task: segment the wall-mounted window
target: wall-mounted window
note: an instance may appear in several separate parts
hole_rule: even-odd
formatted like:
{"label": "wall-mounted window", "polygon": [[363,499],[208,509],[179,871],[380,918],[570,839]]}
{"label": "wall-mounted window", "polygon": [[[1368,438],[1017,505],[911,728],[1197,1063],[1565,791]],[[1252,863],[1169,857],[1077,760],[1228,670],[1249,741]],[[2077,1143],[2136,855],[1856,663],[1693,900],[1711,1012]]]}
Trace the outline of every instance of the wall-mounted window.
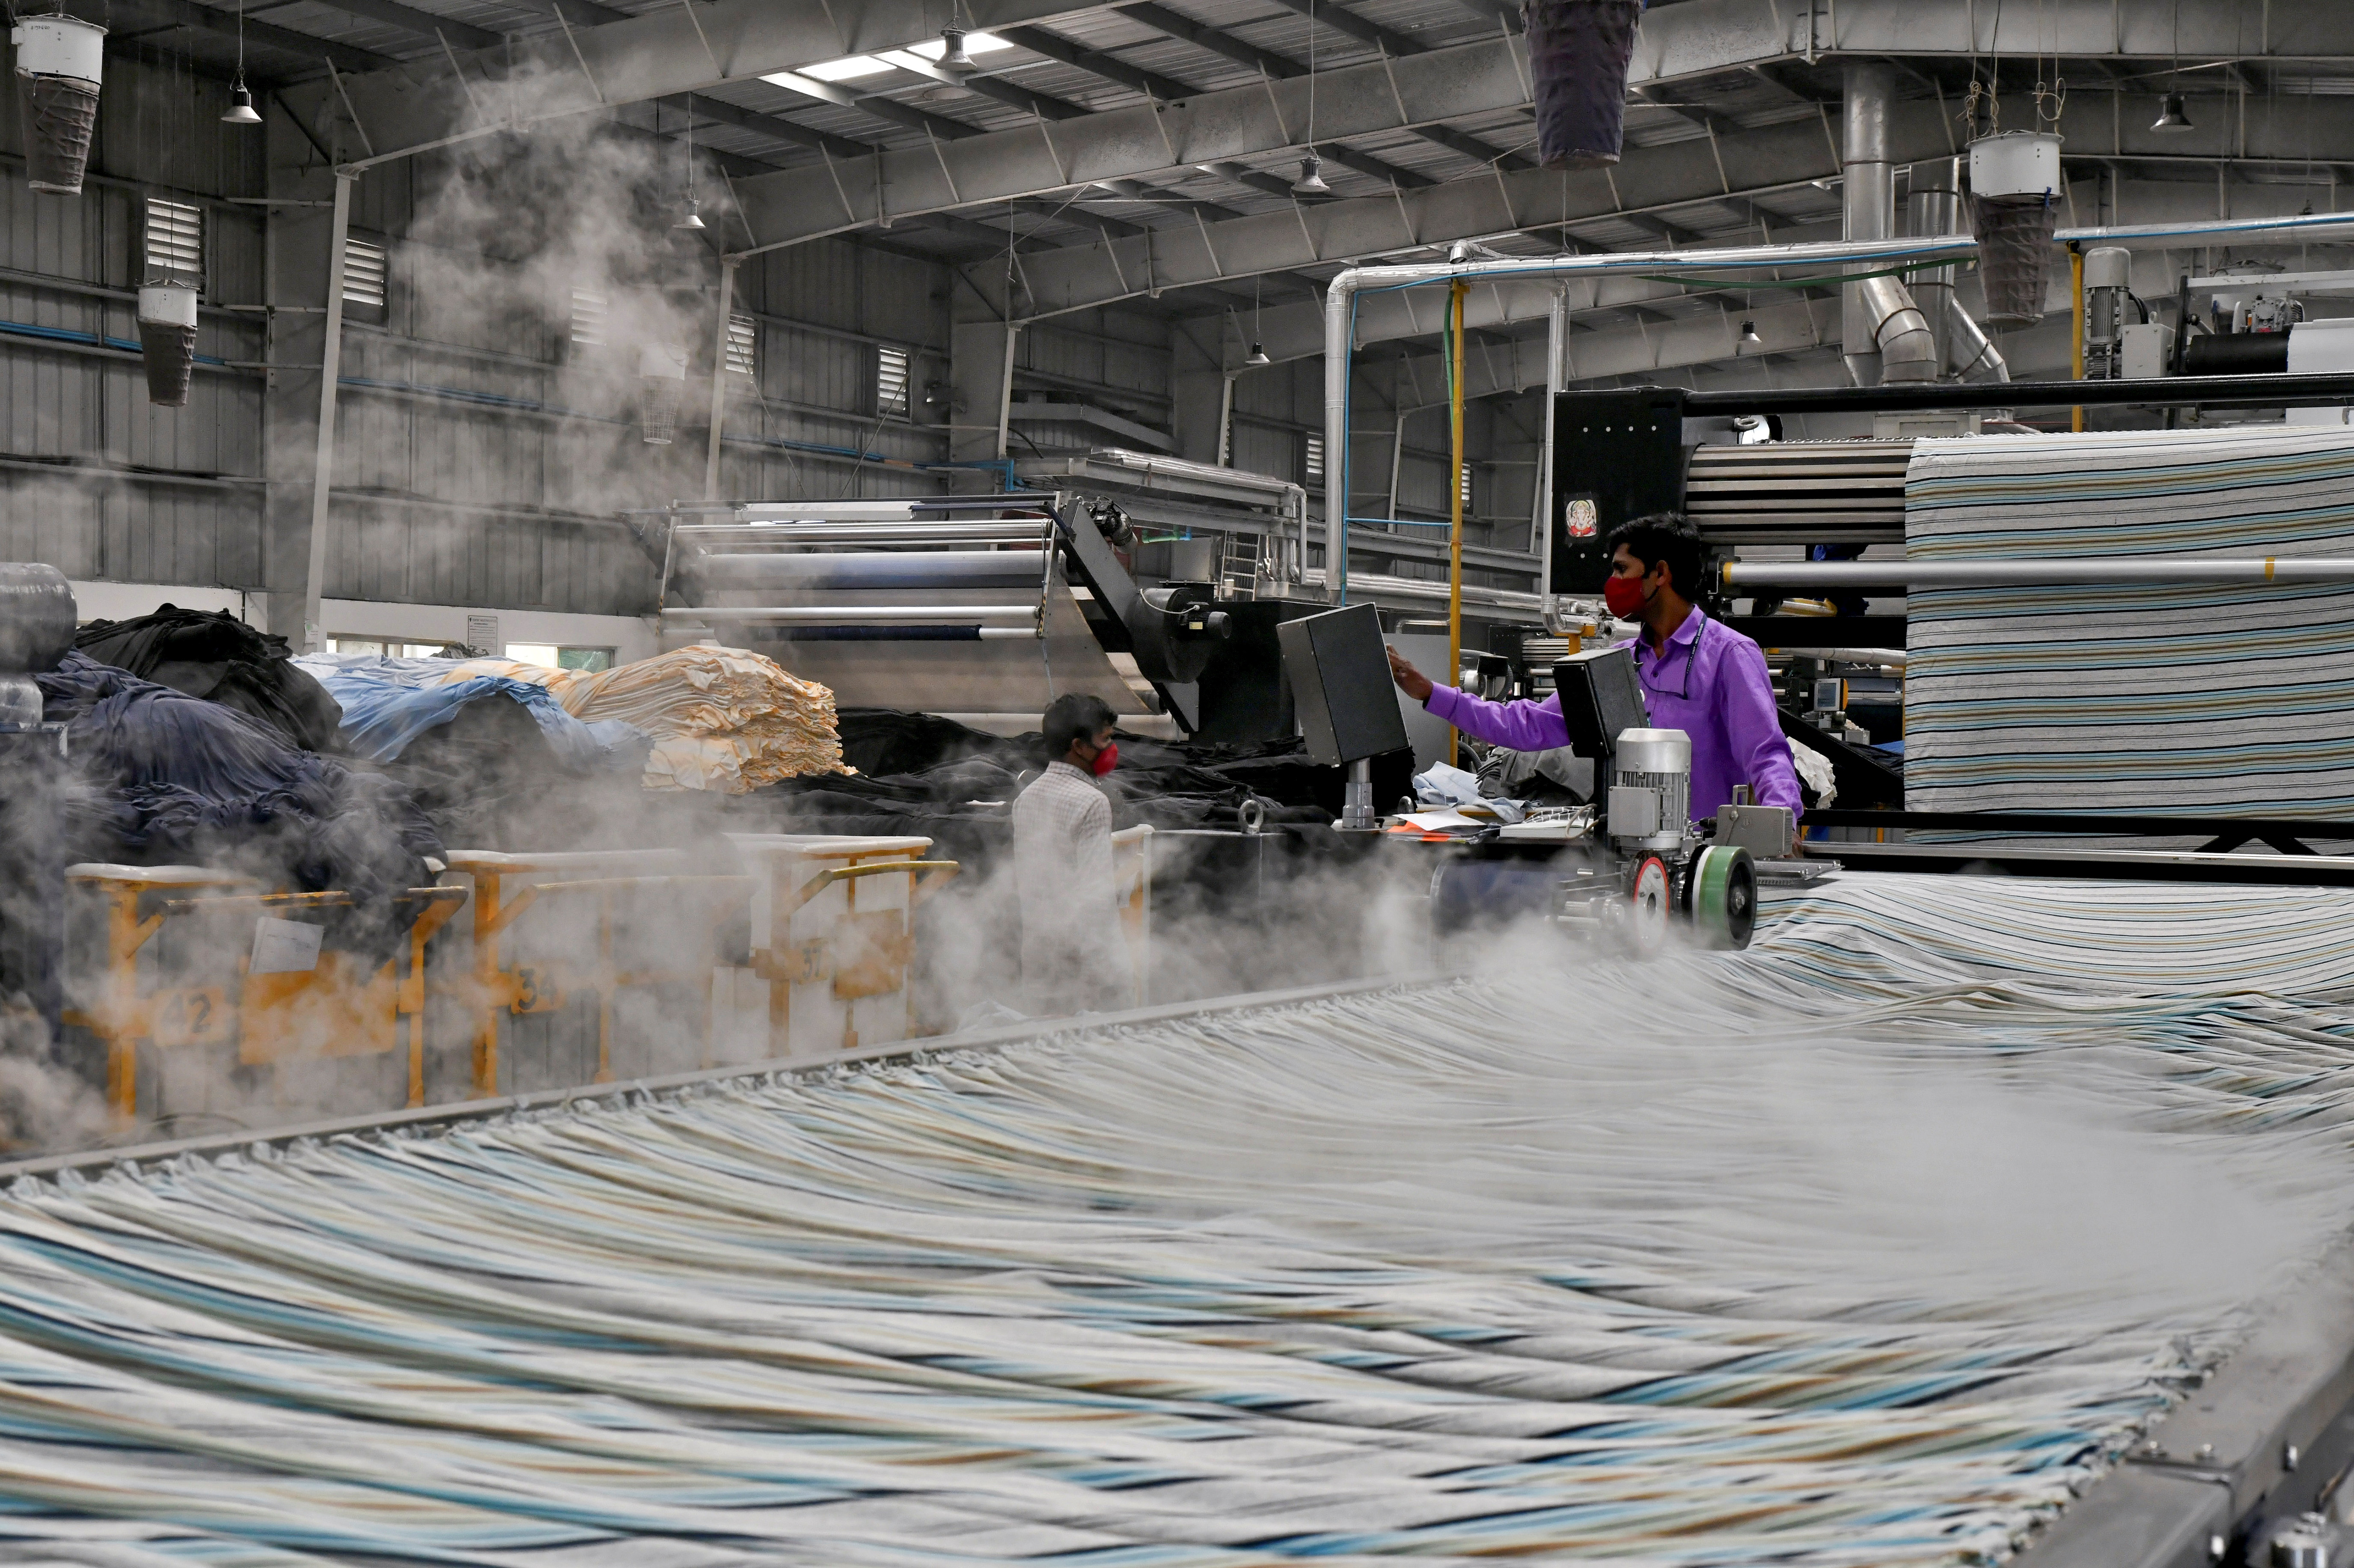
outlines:
{"label": "wall-mounted window", "polygon": [[1308,433],[1305,438],[1304,483],[1310,485],[1321,484],[1325,478],[1325,458],[1324,437],[1318,433]]}
{"label": "wall-mounted window", "polygon": [[728,324],[726,345],[726,364],[728,371],[758,379],[758,328],[756,318],[749,314],[731,313]]}
{"label": "wall-mounted window", "polygon": [[607,344],[610,299],[602,292],[574,286],[570,291],[569,343],[576,347],[601,347]]}
{"label": "wall-mounted window", "polygon": [[142,238],[141,284],[178,283],[201,289],[204,267],[202,211],[197,206],[150,196],[145,202]]}
{"label": "wall-mounted window", "polygon": [[345,241],[343,298],[346,311],[370,321],[383,321],[387,306],[389,259],[387,246],[348,236]]}
{"label": "wall-mounted window", "polygon": [[450,645],[444,641],[418,641],[374,637],[333,636],[329,640],[329,652],[341,654],[360,654],[394,658],[429,658],[442,656]]}
{"label": "wall-mounted window", "polygon": [[907,350],[885,345],[876,349],[876,412],[879,417],[906,418],[910,415],[911,355]]}
{"label": "wall-mounted window", "polygon": [[508,643],[505,647],[505,657],[517,662],[554,669],[596,673],[612,669],[615,650],[609,648],[578,647],[546,644]]}

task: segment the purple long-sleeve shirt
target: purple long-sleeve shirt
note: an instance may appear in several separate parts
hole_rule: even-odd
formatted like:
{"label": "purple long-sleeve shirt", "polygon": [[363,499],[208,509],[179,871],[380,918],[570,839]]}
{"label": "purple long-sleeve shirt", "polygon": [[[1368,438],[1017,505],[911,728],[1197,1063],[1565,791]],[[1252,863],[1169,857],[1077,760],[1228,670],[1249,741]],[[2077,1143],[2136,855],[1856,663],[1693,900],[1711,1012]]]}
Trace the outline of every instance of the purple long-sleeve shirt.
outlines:
{"label": "purple long-sleeve shirt", "polygon": [[[1689,810],[1695,820],[1711,817],[1732,800],[1735,784],[1749,783],[1759,804],[1803,809],[1787,741],[1781,732],[1770,677],[1762,651],[1752,639],[1710,620],[1695,607],[1657,655],[1641,638],[1618,645],[1632,648],[1651,721],[1656,727],[1681,729],[1691,737],[1692,756]],[[1570,739],[1557,694],[1534,702],[1494,703],[1449,686],[1436,685],[1425,707],[1458,729],[1480,740],[1522,752],[1565,747]]]}

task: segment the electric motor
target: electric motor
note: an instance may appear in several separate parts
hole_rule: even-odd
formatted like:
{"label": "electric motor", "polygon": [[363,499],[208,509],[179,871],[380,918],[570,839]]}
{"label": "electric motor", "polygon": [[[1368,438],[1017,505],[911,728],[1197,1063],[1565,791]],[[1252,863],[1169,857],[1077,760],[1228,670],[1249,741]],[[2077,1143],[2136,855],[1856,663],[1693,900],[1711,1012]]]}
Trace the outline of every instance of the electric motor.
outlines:
{"label": "electric motor", "polygon": [[1674,852],[1682,848],[1689,827],[1691,740],[1681,729],[1626,729],[1617,737],[1608,808],[1608,827],[1611,839],[1620,846]]}

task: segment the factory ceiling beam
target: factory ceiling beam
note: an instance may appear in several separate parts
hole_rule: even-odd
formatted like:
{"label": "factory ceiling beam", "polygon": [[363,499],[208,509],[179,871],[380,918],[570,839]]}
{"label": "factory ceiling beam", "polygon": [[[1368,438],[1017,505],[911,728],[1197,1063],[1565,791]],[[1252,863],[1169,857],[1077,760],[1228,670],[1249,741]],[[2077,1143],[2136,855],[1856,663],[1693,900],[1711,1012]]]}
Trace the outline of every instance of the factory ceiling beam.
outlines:
{"label": "factory ceiling beam", "polygon": [[[1305,64],[1235,37],[1224,30],[1197,21],[1152,0],[1118,7],[1120,15],[1279,80],[1299,79],[1310,74]],[[1319,11],[1319,19],[1385,49],[1389,58],[1430,53],[1430,46],[1327,5]],[[1502,153],[1452,127],[1433,124],[1409,127],[1420,137],[1477,162],[1499,162],[1509,170],[1531,166],[1526,159]],[[1343,26],[1335,18],[1349,15],[1351,25]],[[1306,13],[1307,0],[1293,7]]]}
{"label": "factory ceiling beam", "polygon": [[[1437,244],[1626,216],[1618,193],[1639,190],[1655,212],[1719,200],[1727,194],[1752,197],[1839,173],[1837,158],[1818,121],[1750,128],[1738,139],[1690,140],[1651,147],[1629,147],[1616,171],[1500,175],[1458,180],[1421,191],[1333,202],[1158,234],[1150,256],[1134,240],[1033,255],[1023,270],[1028,294],[1014,313],[1038,316],[1100,305],[1136,291],[1138,281],[1150,277],[1156,288],[1188,286],[1272,270],[1342,263]],[[2191,99],[2191,117],[2219,141],[2230,127],[2232,159],[2297,161],[2308,146],[2354,145],[2354,99],[2299,99],[2296,113],[2249,118],[2243,133],[2232,113],[2235,94]],[[2185,139],[2151,132],[2137,117],[2115,115],[2110,95],[2078,94],[2060,122],[2072,160],[2177,155]],[[1893,105],[1890,151],[1898,164],[1948,154],[1947,126],[1937,103],[1915,100]],[[2004,122],[2032,123],[2033,106],[2023,99],[2005,102]]]}
{"label": "factory ceiling beam", "polygon": [[[399,69],[402,62],[388,55],[302,33],[249,16],[244,23],[244,36],[248,43],[310,59],[330,61],[337,70],[364,74]],[[171,26],[184,26],[232,37],[239,36],[239,20],[236,12],[196,4],[192,0],[139,0],[138,10],[163,19]]]}
{"label": "factory ceiling beam", "polygon": [[[385,162],[432,147],[691,90],[698,93],[856,54],[869,54],[938,40],[943,8],[926,0],[863,0],[833,5],[830,0],[684,0],[617,20],[515,37],[490,50],[458,51],[458,60],[479,95],[479,110],[438,53],[402,64],[370,56],[339,84],[317,80],[289,90],[290,101],[309,119],[342,114],[345,95],[375,152],[358,166]],[[1064,0],[960,0],[962,20],[979,30],[1042,21],[1084,10]],[[481,84],[505,75],[528,66],[534,91],[521,102],[506,93],[480,93]],[[315,55],[330,46],[305,38],[302,48]],[[193,0],[167,0],[196,10]],[[236,18],[223,14],[232,34]]]}
{"label": "factory ceiling beam", "polygon": [[2024,58],[2183,60],[2303,58],[2338,60],[2354,56],[2354,5],[2316,4],[2264,4],[2263,0],[2052,0],[2044,5],[1924,5],[1918,0],[1840,0],[1836,8],[1789,5],[1787,0],[1689,0],[1646,13],[1629,75],[1632,88],[1742,69],[1783,59],[1812,60],[1829,54],[1967,60],[1999,54]]}
{"label": "factory ceiling beam", "polygon": [[[1668,207],[1707,199],[1730,185],[1736,190],[1784,185],[1838,172],[1819,124],[1804,122],[1756,129],[1714,149],[1704,140],[1628,150],[1617,170],[1528,172],[1475,176],[1414,192],[1337,201],[1159,234],[1150,251],[1131,240],[1028,257],[1022,275],[1029,294],[1015,313],[1039,315],[1103,304],[1138,291],[1148,277],[1162,287],[1204,283],[1264,270],[1339,262],[1437,244],[1626,215],[1618,193],[1639,190]],[[1899,104],[1893,116],[1899,145],[1944,143],[1935,104]]]}
{"label": "factory ceiling beam", "polygon": [[[925,0],[868,0],[834,8],[829,0],[695,0],[614,20],[515,39],[458,56],[470,79],[493,79],[512,63],[535,67],[529,102],[491,93],[478,111],[440,57],[405,62],[249,20],[249,40],[333,62],[347,75],[340,85],[316,79],[288,90],[289,107],[316,123],[346,95],[374,152],[365,165],[448,143],[690,90],[698,92],[856,53],[901,48],[938,37],[939,8]],[[1635,88],[1833,52],[1964,58],[1993,52],[2158,61],[2176,58],[2341,60],[2354,56],[2354,5],[2260,5],[2230,0],[2180,0],[2178,37],[2175,0],[2054,0],[2053,8],[1976,8],[1978,37],[1962,8],[1921,6],[1916,0],[1841,0],[1835,16],[1772,0],[1690,0],[1651,10],[1639,36],[1630,79]],[[1085,11],[1065,0],[974,0],[964,19],[983,30],[1040,23]],[[233,36],[236,16],[186,0],[146,0],[157,13]],[[1223,36],[1150,2],[1129,10],[1182,21],[1205,48]],[[545,0],[566,20],[597,13],[582,0]]]}
{"label": "factory ceiling beam", "polygon": [[[1292,79],[1197,95],[1182,104],[1146,104],[1098,112],[1055,127],[1041,122],[969,138],[885,152],[880,157],[767,176],[738,188],[762,249],[919,212],[964,207],[1190,166],[1265,155],[1303,144],[1310,82]],[[1527,101],[1518,43],[1499,38],[1382,64],[1373,63],[1320,72],[1315,84],[1318,131],[1333,138],[1384,132]],[[1379,198],[1410,200],[1424,192]]]}

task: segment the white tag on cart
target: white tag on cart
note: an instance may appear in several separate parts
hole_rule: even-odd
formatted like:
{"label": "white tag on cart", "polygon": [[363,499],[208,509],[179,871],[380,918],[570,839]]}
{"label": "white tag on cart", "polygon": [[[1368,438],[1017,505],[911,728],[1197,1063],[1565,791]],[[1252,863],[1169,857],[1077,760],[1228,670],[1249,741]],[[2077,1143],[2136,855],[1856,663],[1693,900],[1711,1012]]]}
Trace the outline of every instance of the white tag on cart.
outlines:
{"label": "white tag on cart", "polygon": [[249,972],[254,974],[310,971],[315,969],[319,957],[323,927],[263,916],[257,919]]}

